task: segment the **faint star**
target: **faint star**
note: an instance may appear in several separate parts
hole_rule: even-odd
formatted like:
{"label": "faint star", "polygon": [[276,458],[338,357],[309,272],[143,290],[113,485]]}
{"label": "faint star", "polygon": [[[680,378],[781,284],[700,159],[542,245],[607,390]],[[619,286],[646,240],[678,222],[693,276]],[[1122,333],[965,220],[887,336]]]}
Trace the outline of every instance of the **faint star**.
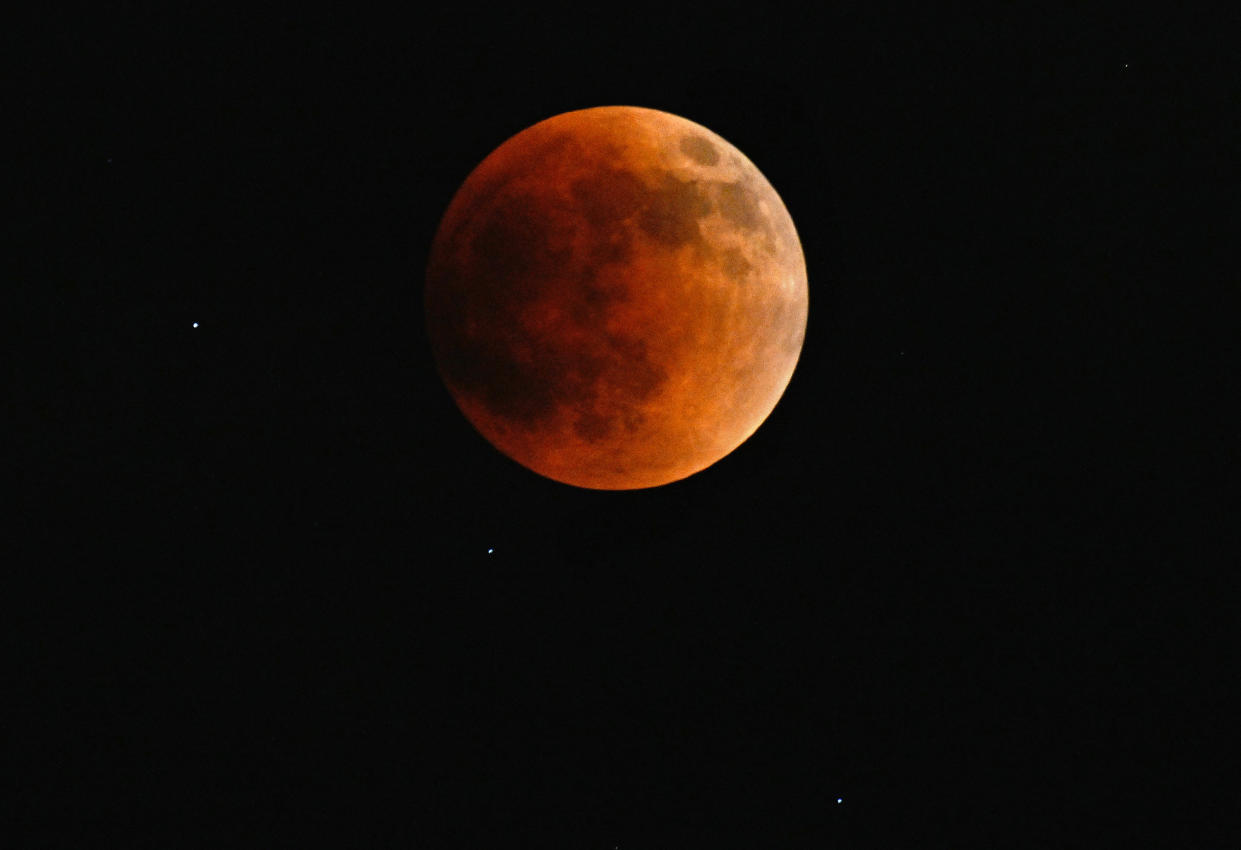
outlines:
{"label": "faint star", "polygon": [[492,554],[494,553],[494,549],[493,548],[489,548],[487,551],[488,554]]}
{"label": "faint star", "polygon": [[199,323],[197,322],[193,322],[192,325],[193,328],[197,328],[199,327]]}
{"label": "faint star", "polygon": [[841,804],[843,802],[843,798],[839,798],[839,796],[836,800],[837,804]]}

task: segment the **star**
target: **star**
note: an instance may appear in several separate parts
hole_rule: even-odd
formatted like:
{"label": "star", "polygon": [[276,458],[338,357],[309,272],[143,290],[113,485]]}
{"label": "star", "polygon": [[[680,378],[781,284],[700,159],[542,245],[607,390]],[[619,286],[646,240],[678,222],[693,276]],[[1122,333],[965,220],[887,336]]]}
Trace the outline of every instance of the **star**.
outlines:
{"label": "star", "polygon": [[494,553],[494,549],[493,548],[489,548],[487,551],[487,552],[489,555]]}
{"label": "star", "polygon": [[838,804],[840,804],[843,802],[843,798],[838,797],[836,800],[837,805]]}
{"label": "star", "polygon": [[197,328],[199,327],[199,323],[197,322],[193,322],[192,325],[193,328]]}

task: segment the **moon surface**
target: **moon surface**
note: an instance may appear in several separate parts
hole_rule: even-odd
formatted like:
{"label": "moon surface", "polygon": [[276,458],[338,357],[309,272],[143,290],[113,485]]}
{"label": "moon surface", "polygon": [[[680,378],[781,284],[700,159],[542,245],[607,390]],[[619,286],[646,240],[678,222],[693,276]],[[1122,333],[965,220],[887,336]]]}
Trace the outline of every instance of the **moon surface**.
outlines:
{"label": "moon surface", "polygon": [[789,383],[802,348],[809,309],[805,260],[793,222],[779,196],[753,163],[720,136],[682,117],[646,108],[619,106],[576,110],[544,120],[511,137],[478,165],[453,197],[431,245],[425,292],[426,325],[437,368],[458,407],[484,438],[506,455],[539,475],[582,488],[617,490],[653,487],[679,480],[710,466],[749,438],[771,413]]}

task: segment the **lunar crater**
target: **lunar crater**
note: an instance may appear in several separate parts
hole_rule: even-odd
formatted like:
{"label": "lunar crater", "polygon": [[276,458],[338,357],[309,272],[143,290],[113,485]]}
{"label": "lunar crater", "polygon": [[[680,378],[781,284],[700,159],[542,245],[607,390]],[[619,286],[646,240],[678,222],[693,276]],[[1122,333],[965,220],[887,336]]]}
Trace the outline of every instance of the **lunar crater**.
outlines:
{"label": "lunar crater", "polygon": [[710,166],[716,165],[719,160],[719,153],[714,145],[705,137],[697,135],[683,136],[679,143],[679,149],[688,157],[701,165]]}
{"label": "lunar crater", "polygon": [[743,185],[739,182],[721,182],[716,185],[716,201],[719,211],[727,221],[745,230],[754,230],[761,226],[763,217],[757,197],[751,188]]}

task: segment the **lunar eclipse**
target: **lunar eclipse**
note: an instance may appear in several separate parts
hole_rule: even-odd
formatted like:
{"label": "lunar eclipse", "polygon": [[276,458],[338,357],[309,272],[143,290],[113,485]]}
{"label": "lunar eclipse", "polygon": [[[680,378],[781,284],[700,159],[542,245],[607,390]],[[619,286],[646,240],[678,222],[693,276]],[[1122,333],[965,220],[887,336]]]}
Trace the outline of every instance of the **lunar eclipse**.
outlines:
{"label": "lunar eclipse", "polygon": [[478,165],[453,197],[431,245],[425,292],[426,327],[439,373],[457,405],[482,436],[504,454],[540,475],[578,487],[609,490],[655,487],[691,476],[726,456],[752,435],[773,410],[792,377],[805,336],[809,300],[804,256],[792,219],[775,190],[750,160],[714,132],[677,115],[638,107],[599,107],[555,115],[511,137]]}

